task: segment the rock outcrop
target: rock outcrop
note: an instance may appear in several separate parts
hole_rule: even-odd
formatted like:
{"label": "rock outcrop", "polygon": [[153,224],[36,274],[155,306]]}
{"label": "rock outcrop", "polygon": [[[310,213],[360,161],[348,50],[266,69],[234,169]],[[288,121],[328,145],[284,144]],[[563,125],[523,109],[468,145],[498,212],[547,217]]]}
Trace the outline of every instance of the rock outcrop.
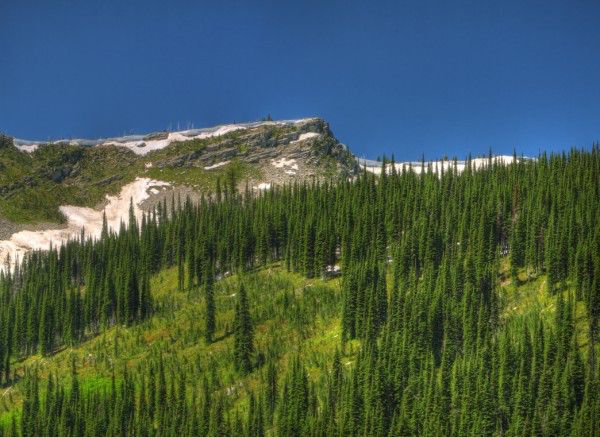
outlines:
{"label": "rock outcrop", "polygon": [[198,141],[196,147],[154,163],[158,168],[177,167],[188,167],[217,168],[220,164],[236,159],[259,168],[262,174],[261,180],[266,183],[285,183],[294,179],[303,180],[309,178],[348,177],[356,174],[359,170],[356,160],[346,147],[337,140],[331,131],[327,122],[318,117],[299,121],[286,123],[276,122],[271,123],[267,122],[230,134],[209,143]]}

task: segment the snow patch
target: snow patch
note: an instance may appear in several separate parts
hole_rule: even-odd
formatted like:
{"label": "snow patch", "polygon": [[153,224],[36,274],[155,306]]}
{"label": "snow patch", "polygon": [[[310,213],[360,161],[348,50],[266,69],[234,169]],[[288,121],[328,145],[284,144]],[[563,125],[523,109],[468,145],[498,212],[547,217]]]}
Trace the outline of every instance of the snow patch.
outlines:
{"label": "snow patch", "polygon": [[145,166],[146,169],[151,168],[153,167],[153,163],[149,162],[150,163],[146,163]]}
{"label": "snow patch", "polygon": [[216,137],[221,136],[234,131],[242,129],[247,129],[247,127],[243,125],[234,124],[232,125],[227,125],[218,127],[214,132],[204,132],[197,135],[192,138],[198,139],[202,139]]}
{"label": "snow patch", "polygon": [[300,135],[298,139],[290,142],[291,144],[299,142],[312,138],[319,137],[321,134],[314,132],[308,132]]}
{"label": "snow patch", "polygon": [[296,171],[292,170],[285,170],[285,173],[292,176],[295,175],[296,175]]}
{"label": "snow patch", "polygon": [[25,254],[32,250],[46,250],[51,247],[57,247],[80,236],[82,229],[86,230],[84,235],[97,239],[101,235],[103,220],[103,212],[106,214],[108,227],[113,230],[118,230],[122,221],[127,224],[128,219],[130,202],[133,201],[135,220],[141,221],[142,211],[139,205],[149,197],[149,192],[158,192],[160,188],[171,185],[167,183],[147,178],[138,178],[133,182],[124,186],[119,194],[115,196],[106,196],[107,204],[103,211],[91,208],[66,205],[59,208],[67,220],[67,227],[63,229],[51,229],[39,231],[21,231],[12,235],[10,239],[0,241],[0,267],[4,266],[9,255],[12,269],[17,258],[22,259]]}
{"label": "snow patch", "polygon": [[26,144],[22,145],[18,145],[16,146],[20,151],[28,153],[33,153],[38,148],[38,144]]}

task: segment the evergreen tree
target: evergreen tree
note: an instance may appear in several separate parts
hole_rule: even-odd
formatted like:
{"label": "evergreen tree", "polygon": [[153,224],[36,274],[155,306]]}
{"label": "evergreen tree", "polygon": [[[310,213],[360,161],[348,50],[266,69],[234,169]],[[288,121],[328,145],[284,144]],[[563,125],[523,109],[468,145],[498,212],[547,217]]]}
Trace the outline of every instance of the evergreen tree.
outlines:
{"label": "evergreen tree", "polygon": [[214,296],[213,273],[210,268],[207,268],[205,284],[205,307],[206,311],[205,330],[205,339],[206,343],[212,343],[216,327],[216,318],[215,314],[216,310]]}
{"label": "evergreen tree", "polygon": [[252,361],[252,357],[254,352],[253,335],[253,326],[250,314],[248,298],[246,293],[246,289],[242,283],[238,290],[238,296],[235,311],[235,315],[233,331],[234,335],[234,363],[236,370],[243,374],[247,374],[251,371],[253,366]]}

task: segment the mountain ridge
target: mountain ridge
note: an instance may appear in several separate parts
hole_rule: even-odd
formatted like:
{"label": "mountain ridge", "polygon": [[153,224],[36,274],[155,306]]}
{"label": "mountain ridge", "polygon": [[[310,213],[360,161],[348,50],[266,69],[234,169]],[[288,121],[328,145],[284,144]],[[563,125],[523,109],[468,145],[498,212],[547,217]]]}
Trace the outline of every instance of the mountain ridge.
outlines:
{"label": "mountain ridge", "polygon": [[109,226],[117,232],[121,221],[127,222],[130,201],[138,221],[143,211],[150,211],[159,203],[178,198],[198,201],[200,197],[249,189],[257,193],[275,186],[299,182],[352,177],[358,173],[358,164],[348,149],[335,138],[326,121],[320,118],[307,118],[296,120],[255,122],[176,132],[164,132],[96,140],[63,140],[42,144],[3,136],[0,151],[0,182],[0,263],[13,263],[31,250],[44,249],[78,238],[82,231],[97,238],[102,226],[102,212],[108,216]]}
{"label": "mountain ridge", "polygon": [[[353,176],[359,169],[351,152],[335,138],[326,121],[320,118],[305,118],[297,120],[269,121],[235,124],[175,132],[156,132],[148,134],[95,140],[60,140],[47,143],[3,137],[0,154],[0,188],[0,216],[14,222],[61,221],[57,210],[59,205],[71,202],[80,206],[94,206],[103,200],[105,194],[117,194],[120,188],[137,177],[148,176],[178,185],[187,185],[201,192],[215,192],[218,177],[233,179],[239,191],[247,184],[257,188],[301,180]],[[51,191],[60,187],[64,193],[46,193],[42,200],[48,208],[38,213],[27,213],[29,200],[36,198],[39,191]]]}

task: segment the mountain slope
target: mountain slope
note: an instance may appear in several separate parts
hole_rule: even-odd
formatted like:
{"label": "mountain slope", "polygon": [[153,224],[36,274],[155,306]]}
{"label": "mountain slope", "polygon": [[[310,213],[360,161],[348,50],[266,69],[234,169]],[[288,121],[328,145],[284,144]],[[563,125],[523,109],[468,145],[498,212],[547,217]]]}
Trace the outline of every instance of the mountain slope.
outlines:
{"label": "mountain slope", "polygon": [[57,141],[45,144],[2,136],[0,146],[0,265],[10,260],[12,264],[30,250],[58,246],[71,239],[78,238],[82,230],[96,238],[100,236],[103,212],[107,215],[109,228],[117,230],[121,221],[127,221],[130,199],[138,220],[143,210],[149,210],[159,202],[176,198],[198,200],[201,195],[212,195],[221,188],[230,192],[247,189],[256,192],[287,183],[351,177],[357,173],[358,166],[352,154],[335,137],[324,120],[315,118],[286,121],[269,121],[221,126],[211,128],[94,140]]}
{"label": "mountain slope", "polygon": [[600,154],[596,147],[590,152],[579,151],[458,173],[396,173],[384,178],[364,171],[351,183],[290,187],[248,197],[229,192],[220,201],[183,204],[173,212],[161,206],[137,225],[132,215],[129,226],[117,234],[106,231],[100,240],[73,241],[66,248],[32,255],[13,276],[0,276],[0,376],[4,388],[0,421],[4,435],[253,435],[597,435],[600,377],[598,336],[600,291],[600,205],[598,201]]}
{"label": "mountain slope", "polygon": [[185,185],[205,192],[214,191],[217,178],[226,179],[240,189],[247,183],[257,188],[294,181],[356,175],[358,168],[352,154],[336,140],[325,121],[317,118],[290,121],[250,123],[176,132],[166,132],[101,140],[72,140],[41,144],[32,141],[14,140],[14,148],[9,138],[3,137],[0,153],[0,216],[13,222],[25,223],[65,221],[58,209],[59,205],[96,206],[104,199],[104,194],[116,194],[122,186],[132,181],[136,177],[150,176],[177,185]]}

